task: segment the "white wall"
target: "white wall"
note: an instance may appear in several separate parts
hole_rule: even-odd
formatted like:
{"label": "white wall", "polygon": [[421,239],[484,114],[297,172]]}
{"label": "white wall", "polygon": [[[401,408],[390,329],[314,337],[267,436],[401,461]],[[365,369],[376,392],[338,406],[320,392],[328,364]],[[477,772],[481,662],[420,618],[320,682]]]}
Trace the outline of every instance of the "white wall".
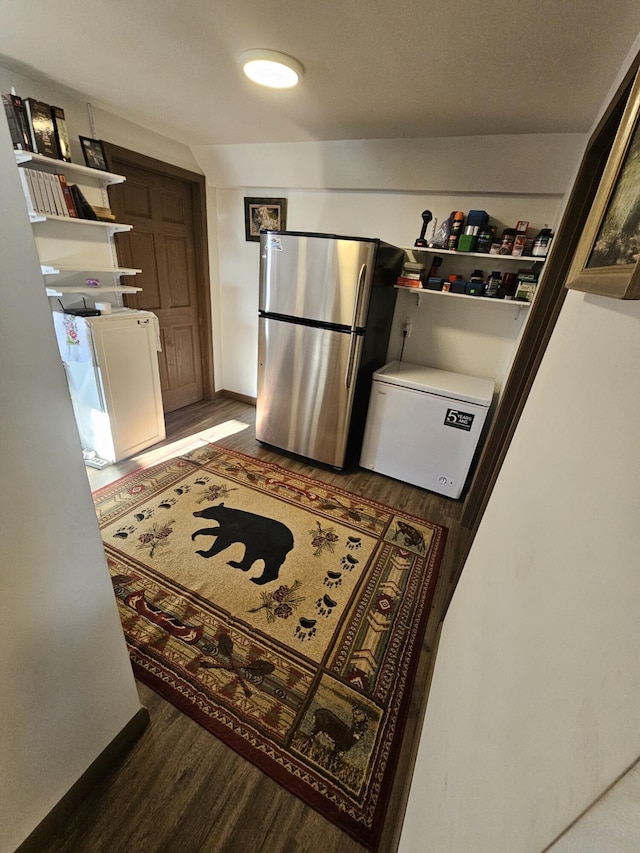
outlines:
{"label": "white wall", "polygon": [[[635,369],[640,327],[640,301],[626,302],[569,292],[444,622],[400,846],[400,853],[496,853],[541,853],[640,756],[637,710],[640,703],[640,620],[639,529],[636,510],[640,504],[640,400]],[[637,849],[640,842],[638,804],[624,799],[637,794],[637,774],[630,774],[607,795],[607,804],[595,807],[552,849],[590,851]],[[639,37],[611,93],[640,46]]]}
{"label": "white wall", "polygon": [[2,466],[0,562],[0,716],[2,723],[0,759],[0,850],[9,853],[21,843],[140,709],[139,703],[99,533],[67,387],[54,336],[52,322],[5,119],[0,120],[0,398],[3,410],[0,425],[0,457]]}
{"label": "white wall", "polygon": [[[286,197],[288,205],[287,229],[380,238],[398,246],[412,246],[422,227],[421,211],[429,208],[440,223],[453,210],[484,209],[504,228],[523,218],[530,221],[532,230],[559,222],[562,200],[570,183],[586,139],[580,135],[533,135],[524,137],[483,137],[475,139],[373,140],[314,143],[220,146],[197,146],[193,150],[210,187],[216,190],[218,304],[222,354],[217,362],[217,386],[255,397],[256,388],[259,245],[245,240],[243,200],[245,196]],[[404,354],[406,360],[495,379],[501,389],[521,330],[523,315],[468,301],[426,297],[419,309],[413,296],[399,293],[389,358],[396,357],[401,344],[400,325],[405,316],[411,317],[414,326]],[[465,273],[473,262],[451,267],[448,271]],[[494,268],[487,258],[485,273]]]}
{"label": "white wall", "polygon": [[637,512],[640,501],[640,406],[635,369],[640,325],[640,302],[620,302],[570,292],[445,619],[401,845],[402,853],[432,850],[441,853],[496,853],[538,853],[551,841],[640,755],[640,734],[636,713],[640,700],[640,574],[637,569],[640,540]]}
{"label": "white wall", "polygon": [[554,844],[548,849],[547,853],[637,853],[640,837],[640,764],[635,764],[601,799]]}

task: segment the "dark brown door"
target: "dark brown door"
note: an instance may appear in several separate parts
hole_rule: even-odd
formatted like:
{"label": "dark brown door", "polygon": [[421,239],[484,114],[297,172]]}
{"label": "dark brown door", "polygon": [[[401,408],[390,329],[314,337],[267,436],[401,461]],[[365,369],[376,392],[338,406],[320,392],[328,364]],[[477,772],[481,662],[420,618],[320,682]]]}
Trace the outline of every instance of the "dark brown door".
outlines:
{"label": "dark brown door", "polygon": [[124,183],[112,185],[110,189],[111,208],[117,219],[133,226],[133,230],[115,235],[119,261],[123,265],[142,269],[142,273],[125,282],[143,288],[140,293],[126,297],[128,307],[152,311],[159,319],[162,351],[159,355],[160,374],[164,411],[170,412],[203,399],[203,381],[201,327],[201,310],[208,310],[199,298],[198,285],[197,239],[194,229],[194,188],[190,181],[122,161],[116,156],[112,156],[111,169],[127,178]]}

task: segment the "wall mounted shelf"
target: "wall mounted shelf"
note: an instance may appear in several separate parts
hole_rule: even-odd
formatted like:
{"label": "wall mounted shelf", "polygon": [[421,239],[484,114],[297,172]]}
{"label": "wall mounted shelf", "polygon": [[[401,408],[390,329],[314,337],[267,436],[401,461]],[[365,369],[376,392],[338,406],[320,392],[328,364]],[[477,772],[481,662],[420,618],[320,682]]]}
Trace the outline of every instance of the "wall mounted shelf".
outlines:
{"label": "wall mounted shelf", "polygon": [[43,214],[33,214],[29,213],[30,223],[34,224],[51,221],[56,222],[60,222],[74,226],[86,226],[99,227],[109,229],[112,233],[130,231],[133,226],[126,224],[96,220],[85,219],[55,215]]}
{"label": "wall mounted shelf", "polygon": [[[499,262],[522,263],[543,263],[546,259],[545,257],[533,256],[520,256],[458,251],[441,249],[433,247],[424,248],[416,247],[409,247],[402,250],[407,253],[434,254],[460,258],[458,259],[473,258],[482,259],[492,263],[495,261]],[[490,266],[489,262],[486,266]]]}
{"label": "wall mounted shelf", "polygon": [[141,273],[141,269],[118,267],[97,267],[61,265],[57,264],[53,265],[41,264],[41,271],[44,276],[58,275],[63,272],[110,273],[117,275],[135,275]]}
{"label": "wall mounted shelf", "polygon": [[43,167],[48,171],[60,173],[81,179],[88,179],[95,180],[105,185],[121,183],[127,179],[123,176],[77,164],[55,159],[39,154],[14,149],[17,165],[23,165],[28,162],[35,166]]}
{"label": "wall mounted shelf", "polygon": [[[89,295],[98,300],[101,294],[132,294],[140,292],[142,288],[119,284],[119,276],[134,276],[142,271],[138,269],[119,266],[113,242],[114,233],[131,231],[133,226],[109,220],[87,219],[59,214],[65,206],[54,202],[55,193],[47,192],[50,209],[57,209],[57,213],[40,213],[28,188],[29,180],[23,182],[29,218],[33,226],[37,250],[41,260],[41,272],[45,281],[46,296],[57,297],[75,293]],[[55,175],[62,173],[70,183],[77,184],[90,204],[109,208],[108,185],[125,182],[124,176],[78,164],[55,159],[31,152],[14,150],[17,166]],[[109,274],[112,284],[100,283],[98,287],[85,284],[87,277]],[[59,277],[66,283],[55,286],[46,283],[53,276]],[[56,260],[62,258],[61,264]]]}
{"label": "wall mounted shelf", "polygon": [[489,307],[493,310],[503,310],[508,309],[516,311],[514,319],[518,319],[521,315],[523,311],[530,308],[530,303],[519,301],[475,296],[464,294],[458,294],[445,291],[441,291],[409,287],[398,285],[393,285],[397,290],[404,291],[416,296],[416,304],[419,306],[423,297],[429,297],[465,300],[470,304],[472,303],[485,305]]}
{"label": "wall mounted shelf", "polygon": [[56,287],[45,287],[47,296],[58,297],[72,293],[90,294],[95,299],[99,299],[101,293],[112,293],[131,294],[141,292],[142,288],[115,285],[110,287],[102,285],[99,288],[86,286],[63,286]]}

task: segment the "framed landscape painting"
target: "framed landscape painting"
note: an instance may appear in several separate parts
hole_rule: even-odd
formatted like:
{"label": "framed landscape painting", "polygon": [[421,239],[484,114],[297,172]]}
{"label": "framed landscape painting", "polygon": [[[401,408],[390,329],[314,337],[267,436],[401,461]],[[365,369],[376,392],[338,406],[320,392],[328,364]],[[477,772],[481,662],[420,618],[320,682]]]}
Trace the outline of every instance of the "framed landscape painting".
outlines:
{"label": "framed landscape painting", "polygon": [[595,198],[568,275],[567,288],[620,299],[640,299],[640,72],[635,80]]}

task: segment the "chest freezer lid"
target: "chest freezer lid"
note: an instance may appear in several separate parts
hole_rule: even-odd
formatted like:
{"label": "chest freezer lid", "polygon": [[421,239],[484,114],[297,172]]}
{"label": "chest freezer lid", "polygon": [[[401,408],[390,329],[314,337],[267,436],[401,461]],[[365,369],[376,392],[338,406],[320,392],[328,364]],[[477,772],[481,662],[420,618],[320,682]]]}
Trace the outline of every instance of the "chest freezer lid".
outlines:
{"label": "chest freezer lid", "polygon": [[495,384],[493,380],[475,377],[399,361],[393,361],[384,366],[373,374],[374,381],[379,381],[427,393],[488,407],[492,400]]}

